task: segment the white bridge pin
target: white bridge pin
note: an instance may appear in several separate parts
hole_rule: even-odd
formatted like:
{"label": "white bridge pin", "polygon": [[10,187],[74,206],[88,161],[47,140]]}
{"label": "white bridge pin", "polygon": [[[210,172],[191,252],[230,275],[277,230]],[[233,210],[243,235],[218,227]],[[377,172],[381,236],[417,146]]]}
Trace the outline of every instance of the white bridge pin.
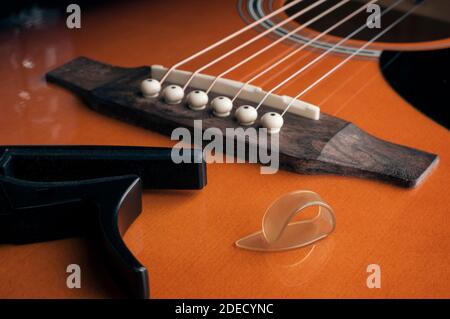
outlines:
{"label": "white bridge pin", "polygon": [[261,117],[261,123],[263,127],[267,129],[269,133],[274,134],[279,133],[281,128],[284,124],[283,117],[279,114],[275,112],[268,112]]}
{"label": "white bridge pin", "polygon": [[189,107],[193,110],[203,110],[206,106],[208,102],[209,99],[207,94],[203,91],[199,90],[192,90],[187,96],[187,103]]}
{"label": "white bridge pin", "polygon": [[244,125],[246,126],[251,125],[256,121],[257,117],[257,110],[253,107],[249,105],[242,105],[236,110],[235,115],[236,119],[238,120],[239,124]]}
{"label": "white bridge pin", "polygon": [[162,94],[163,97],[166,103],[171,104],[179,104],[182,100],[184,96],[184,92],[182,88],[180,86],[171,84],[163,89]]}
{"label": "white bridge pin", "polygon": [[142,93],[144,97],[157,97],[161,90],[161,85],[159,81],[154,79],[149,78],[142,81],[140,87]]}
{"label": "white bridge pin", "polygon": [[233,105],[232,101],[227,97],[223,96],[218,96],[212,100],[211,105],[213,109],[213,114],[218,117],[225,117],[230,115]]}

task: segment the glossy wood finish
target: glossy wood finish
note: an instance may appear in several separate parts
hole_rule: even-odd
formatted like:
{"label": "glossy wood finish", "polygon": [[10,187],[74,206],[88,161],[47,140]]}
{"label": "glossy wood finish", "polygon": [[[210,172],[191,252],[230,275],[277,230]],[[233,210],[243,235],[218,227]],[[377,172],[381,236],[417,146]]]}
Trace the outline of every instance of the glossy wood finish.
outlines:
{"label": "glossy wood finish", "polygon": [[[320,105],[322,111],[355,123],[364,130],[383,139],[425,150],[440,155],[441,163],[419,188],[408,190],[377,182],[348,177],[300,175],[282,171],[274,175],[260,175],[258,166],[250,164],[213,164],[208,166],[208,186],[200,192],[168,191],[148,191],[143,198],[143,212],[126,234],[125,241],[136,256],[148,268],[152,293],[154,298],[203,297],[369,297],[450,297],[450,242],[448,234],[450,223],[448,188],[450,177],[450,136],[447,130],[427,118],[402,100],[384,81],[375,60],[355,59],[304,97],[306,101]],[[236,3],[229,1],[169,1],[119,3],[83,13],[82,30],[67,30],[63,19],[55,24],[18,32],[4,31],[0,34],[1,82],[0,144],[106,144],[171,146],[174,142],[163,136],[101,115],[86,108],[82,101],[63,89],[45,84],[43,75],[50,70],[80,55],[122,66],[161,64],[168,66],[241,27],[243,23],[236,11]],[[116,297],[120,295],[106,276],[89,257],[91,253],[82,240],[63,240],[16,247],[4,245],[0,247],[0,297]],[[283,253],[263,254],[236,249],[233,241],[258,229],[266,207],[279,196],[297,189],[310,189],[320,194],[336,210],[337,228],[330,237],[309,247]],[[279,93],[294,95],[342,59],[334,54],[285,87]],[[268,88],[302,64],[318,55],[307,50],[299,61],[288,63],[255,84]],[[288,48],[279,45],[275,50],[229,76],[237,80],[247,79]],[[82,268],[82,289],[66,289],[66,266],[77,262]],[[367,264],[380,264],[382,272],[382,289],[367,289]],[[222,64],[207,71],[216,74],[243,56],[242,52]],[[211,54],[185,67],[190,70],[206,62]],[[265,39],[252,46],[253,50],[270,43],[271,39]]]}

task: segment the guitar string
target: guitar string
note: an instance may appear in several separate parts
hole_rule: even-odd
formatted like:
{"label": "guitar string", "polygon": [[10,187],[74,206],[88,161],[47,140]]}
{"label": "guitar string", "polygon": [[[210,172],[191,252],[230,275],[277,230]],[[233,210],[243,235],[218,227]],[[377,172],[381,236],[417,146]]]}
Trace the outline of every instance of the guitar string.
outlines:
{"label": "guitar string", "polygon": [[[323,12],[317,16],[291,31],[282,37],[273,42],[269,45],[261,49],[250,56],[242,60],[238,63],[232,66],[214,78],[212,82],[206,91],[206,95],[210,92],[219,79],[246,63],[263,53],[270,49],[293,34],[297,32],[302,30],[319,19],[352,0],[343,0],[332,7]],[[379,0],[372,0],[377,1]]]}
{"label": "guitar string", "polygon": [[[342,44],[367,27],[366,22],[362,26],[355,30],[344,38],[328,49],[320,55],[302,67],[298,70],[276,85],[266,93],[258,104],[255,110],[258,110],[269,96],[276,90],[306,70],[314,64],[322,59],[326,56],[330,54],[334,49]],[[390,11],[399,4],[405,0],[398,0],[392,4],[381,13],[381,16]]]}
{"label": "guitar string", "polygon": [[234,102],[242,92],[246,86],[262,76],[276,67],[293,56],[301,51],[305,48],[344,23],[351,19],[362,11],[370,5],[380,0],[371,0],[370,2],[364,5],[357,10],[348,15],[337,23],[333,25],[326,30],[319,34],[302,45],[301,45],[282,58],[259,73],[254,76],[243,84],[237,92],[232,99],[232,102]]}
{"label": "guitar string", "polygon": [[227,36],[207,47],[184,59],[175,64],[169,68],[163,77],[161,78],[160,83],[163,84],[164,82],[171,73],[172,72],[179,67],[208,52],[228,41],[253,28],[257,26],[268,19],[288,9],[305,0],[294,0],[288,4],[279,8],[268,15],[261,18],[246,26]]}
{"label": "guitar string", "polygon": [[[357,90],[352,92],[352,96],[343,103],[340,104],[338,108],[334,111],[333,110],[333,115],[335,116],[349,104],[354,97],[355,97],[361,92],[374,80],[376,76],[374,75],[373,75],[365,81],[363,85],[358,87]],[[395,59],[397,59],[401,52],[397,52],[394,57],[391,57],[382,67],[381,65],[381,69],[382,73]],[[364,64],[364,65],[358,67],[358,73],[369,66],[368,64]],[[330,98],[332,94],[328,94],[328,95],[324,97],[324,98],[320,104],[324,104],[325,101]],[[343,83],[341,83],[341,88],[345,86],[343,84],[348,84],[349,80],[351,80],[351,77],[347,78]],[[352,76],[354,76],[356,72],[352,72]]]}
{"label": "guitar string", "polygon": [[251,44],[280,27],[284,25],[307,12],[313,9],[328,0],[319,0],[309,6],[277,24],[263,32],[252,38],[240,45],[227,52],[210,62],[204,65],[196,70],[192,73],[183,87],[183,90],[185,90],[193,79],[201,72],[213,65],[219,62],[238,51]]}
{"label": "guitar string", "polygon": [[347,63],[350,59],[363,50],[401,22],[405,19],[411,14],[421,5],[422,5],[423,1],[417,3],[387,27],[381,32],[375,36],[369,41],[367,42],[356,51],[354,52],[318,79],[294,97],[290,101],[281,115],[283,116],[288,110],[296,99],[297,99],[305,94],[326,78],[331,75],[341,67]]}

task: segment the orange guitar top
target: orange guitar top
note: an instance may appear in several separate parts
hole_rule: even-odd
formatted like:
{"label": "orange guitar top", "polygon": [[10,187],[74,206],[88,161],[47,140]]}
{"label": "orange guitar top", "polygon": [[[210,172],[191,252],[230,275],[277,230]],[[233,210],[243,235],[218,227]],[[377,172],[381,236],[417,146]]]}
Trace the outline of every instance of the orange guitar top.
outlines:
{"label": "orange guitar top", "polygon": [[[438,154],[441,162],[418,188],[407,189],[371,180],[327,175],[301,175],[281,170],[273,175],[261,175],[258,164],[208,164],[208,185],[202,191],[147,191],[143,197],[143,212],[125,235],[125,242],[138,259],[148,268],[152,298],[380,298],[450,297],[450,198],[447,191],[450,178],[450,135],[447,129],[431,120],[410,105],[395,92],[383,78],[376,58],[356,58],[304,96],[304,100],[319,106],[321,111],[355,123],[367,132],[385,140]],[[173,146],[175,142],[162,135],[115,120],[92,111],[72,93],[44,81],[45,73],[80,55],[124,67],[158,64],[169,66],[245,25],[234,1],[169,1],[114,3],[82,10],[82,29],[67,29],[64,11],[59,19],[30,28],[5,28],[0,31],[0,145],[17,144],[67,144]],[[101,266],[93,262],[91,252],[83,239],[69,239],[20,246],[0,245],[0,298],[42,297],[83,298],[108,298],[122,296]],[[236,240],[261,228],[261,220],[265,210],[275,198],[298,189],[314,190],[332,206],[336,215],[336,229],[329,237],[304,248],[278,253],[259,253],[242,250],[233,245]],[[315,67],[282,88],[281,93],[293,96],[345,57],[332,53]],[[283,43],[226,77],[243,82],[263,69],[292,44]],[[270,88],[298,68],[294,61],[272,76],[259,79],[255,85]],[[74,262],[82,268],[82,289],[68,289],[66,267]],[[369,264],[378,264],[381,270],[381,289],[369,289],[366,284]],[[245,56],[245,50],[208,70],[208,74],[216,75]],[[450,39],[406,45],[404,49],[450,47]],[[192,71],[211,60],[211,52],[182,68]],[[305,50],[299,56],[307,61],[321,54],[319,50]],[[253,46],[255,50],[271,43],[272,38],[266,36]],[[403,48],[398,45],[378,43],[374,48]],[[240,42],[232,41],[214,53],[225,51]],[[254,36],[260,30],[251,30],[246,37]],[[280,7],[284,1],[274,1],[274,7]],[[355,46],[362,41],[350,41]]]}

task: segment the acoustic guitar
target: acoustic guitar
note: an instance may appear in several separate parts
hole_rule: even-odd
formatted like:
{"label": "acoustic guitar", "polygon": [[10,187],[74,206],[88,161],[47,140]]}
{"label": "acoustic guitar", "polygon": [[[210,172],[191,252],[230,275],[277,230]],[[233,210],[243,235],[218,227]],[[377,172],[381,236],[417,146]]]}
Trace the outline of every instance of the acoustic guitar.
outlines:
{"label": "acoustic guitar", "polygon": [[[272,174],[262,174],[261,165],[232,157],[228,162],[207,164],[208,184],[201,190],[146,190],[142,198],[142,212],[123,237],[126,246],[148,271],[151,298],[450,298],[450,199],[447,188],[450,180],[449,118],[445,110],[449,105],[450,43],[450,7],[448,1],[376,0],[295,0],[169,1],[83,2],[71,10],[66,2],[52,7],[48,3],[20,4],[3,14],[0,25],[1,86],[0,145],[111,145],[171,147],[179,143],[169,137],[178,126],[193,130],[193,119],[202,119],[205,127],[267,127],[279,138],[279,170]],[[82,237],[20,245],[0,245],[0,298],[112,298],[125,296]],[[278,252],[262,252],[240,249],[234,242],[260,229],[264,212],[278,197],[299,190],[311,190],[318,194],[335,210],[336,228],[329,236],[304,247]],[[67,284],[70,264],[81,268],[81,287],[70,289]],[[212,103],[221,97],[233,104],[213,108]],[[374,268],[378,274],[378,285],[370,285]],[[246,106],[258,112],[256,121],[246,109],[237,109]],[[298,217],[311,218],[315,212],[309,209]],[[207,96],[205,104],[194,95],[196,91]],[[236,90],[245,87],[236,99]],[[141,84],[148,79],[153,85]],[[78,18],[72,15],[80,8]]]}

